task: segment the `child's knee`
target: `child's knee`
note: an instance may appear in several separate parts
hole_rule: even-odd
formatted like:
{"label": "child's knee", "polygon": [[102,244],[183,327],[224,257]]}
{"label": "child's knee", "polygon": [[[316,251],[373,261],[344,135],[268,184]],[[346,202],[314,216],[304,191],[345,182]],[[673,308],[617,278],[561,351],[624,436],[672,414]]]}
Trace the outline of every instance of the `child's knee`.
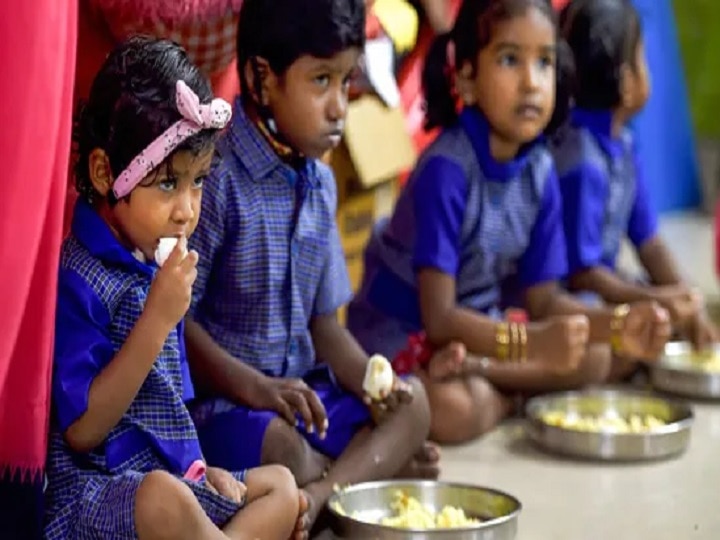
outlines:
{"label": "child's knee", "polygon": [[[315,476],[315,471],[308,471],[313,460],[314,451],[296,429],[281,418],[276,417],[268,425],[263,439],[261,460],[264,465],[278,464],[287,468],[301,486],[309,480],[315,480],[309,476]],[[320,469],[324,469],[324,466],[317,465]]]}
{"label": "child's knee", "polygon": [[503,396],[484,379],[479,377],[470,378],[442,383],[435,383],[429,390],[432,412],[432,426],[431,435],[434,440],[442,444],[460,444],[476,438],[493,428],[504,413],[507,408]]}
{"label": "child's knee", "polygon": [[441,383],[433,383],[429,390],[431,400],[432,416],[432,424],[431,435],[434,440],[442,444],[453,444],[461,442],[473,437],[475,431],[474,427],[476,412],[468,386],[461,379],[449,382]]}
{"label": "child's knee", "polygon": [[146,475],[138,488],[135,499],[135,522],[139,538],[166,539],[178,539],[191,538],[199,525],[201,508],[190,488],[168,473],[163,471],[153,471]]}
{"label": "child's knee", "polygon": [[297,516],[299,505],[299,495],[296,480],[292,473],[287,467],[280,465],[267,465],[251,471],[247,479],[249,492],[252,492],[254,498],[258,498],[262,496],[271,496],[275,502],[294,516]]}
{"label": "child's knee", "polygon": [[297,484],[295,478],[290,469],[282,465],[268,465],[261,468],[266,483],[270,491],[293,492],[297,492]]}

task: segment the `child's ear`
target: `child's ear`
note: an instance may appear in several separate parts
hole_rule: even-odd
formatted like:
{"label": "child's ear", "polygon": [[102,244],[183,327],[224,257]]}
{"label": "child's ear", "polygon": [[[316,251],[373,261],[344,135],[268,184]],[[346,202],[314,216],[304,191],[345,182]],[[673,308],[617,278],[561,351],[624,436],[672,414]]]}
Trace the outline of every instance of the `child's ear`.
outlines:
{"label": "child's ear", "polygon": [[456,90],[463,103],[468,106],[476,103],[477,99],[475,91],[475,83],[474,70],[470,62],[465,61],[456,72],[455,80]]}
{"label": "child's ear", "polygon": [[248,60],[244,68],[244,74],[246,82],[254,100],[265,107],[269,104],[270,88],[274,81],[273,73],[267,60],[261,57],[255,57]]}
{"label": "child's ear", "polygon": [[89,154],[88,167],[88,173],[93,187],[102,197],[106,197],[112,188],[113,176],[111,171],[108,157],[104,150],[96,148]]}

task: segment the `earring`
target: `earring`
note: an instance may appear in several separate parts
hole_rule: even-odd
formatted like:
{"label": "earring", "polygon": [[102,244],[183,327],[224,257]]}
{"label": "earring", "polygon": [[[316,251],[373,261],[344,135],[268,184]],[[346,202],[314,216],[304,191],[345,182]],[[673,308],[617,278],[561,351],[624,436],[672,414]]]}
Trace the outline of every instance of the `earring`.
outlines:
{"label": "earring", "polygon": [[273,134],[277,134],[277,127],[276,123],[272,117],[271,117],[267,119],[267,123],[268,127]]}

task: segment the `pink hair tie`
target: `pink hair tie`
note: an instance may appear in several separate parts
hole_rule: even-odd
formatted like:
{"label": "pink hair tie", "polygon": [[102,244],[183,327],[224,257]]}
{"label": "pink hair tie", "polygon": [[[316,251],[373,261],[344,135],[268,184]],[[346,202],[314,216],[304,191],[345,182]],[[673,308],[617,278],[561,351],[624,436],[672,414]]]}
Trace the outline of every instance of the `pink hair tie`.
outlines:
{"label": "pink hair tie", "polygon": [[140,154],[136,156],[118,177],[113,185],[113,191],[118,200],[131,192],[143,178],[159,165],[179,146],[186,140],[204,129],[223,129],[231,119],[232,111],[230,104],[219,98],[214,99],[208,104],[201,104],[197,95],[184,81],[180,80],[176,85],[176,102],[178,110],[183,118],[175,123],[146,147]]}

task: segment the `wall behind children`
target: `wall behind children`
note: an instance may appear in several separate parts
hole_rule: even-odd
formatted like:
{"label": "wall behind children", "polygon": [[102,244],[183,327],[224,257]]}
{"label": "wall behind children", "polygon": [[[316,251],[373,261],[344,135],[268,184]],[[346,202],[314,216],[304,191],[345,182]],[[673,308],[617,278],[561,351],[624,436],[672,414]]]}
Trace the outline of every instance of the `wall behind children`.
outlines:
{"label": "wall behind children", "polygon": [[693,120],[698,136],[720,139],[720,72],[717,68],[720,64],[720,3],[716,0],[674,0],[674,10],[676,14],[679,40],[690,99],[690,106]]}
{"label": "wall behind children", "polygon": [[720,72],[716,68],[720,63],[720,34],[717,30],[720,23],[720,3],[716,0],[674,0],[674,10],[676,15],[680,47],[685,70],[693,123],[697,137],[698,156],[702,184],[703,209],[713,213],[720,189]]}
{"label": "wall behind children", "polygon": [[[649,68],[652,80],[652,95],[646,107],[633,122],[633,127],[636,132],[641,161],[654,204],[659,211],[664,212],[697,207],[700,202],[699,172],[696,157],[695,142],[682,60],[671,0],[633,0],[641,16]],[[720,4],[717,0],[709,0],[710,3]],[[682,5],[691,0],[682,0]]]}

